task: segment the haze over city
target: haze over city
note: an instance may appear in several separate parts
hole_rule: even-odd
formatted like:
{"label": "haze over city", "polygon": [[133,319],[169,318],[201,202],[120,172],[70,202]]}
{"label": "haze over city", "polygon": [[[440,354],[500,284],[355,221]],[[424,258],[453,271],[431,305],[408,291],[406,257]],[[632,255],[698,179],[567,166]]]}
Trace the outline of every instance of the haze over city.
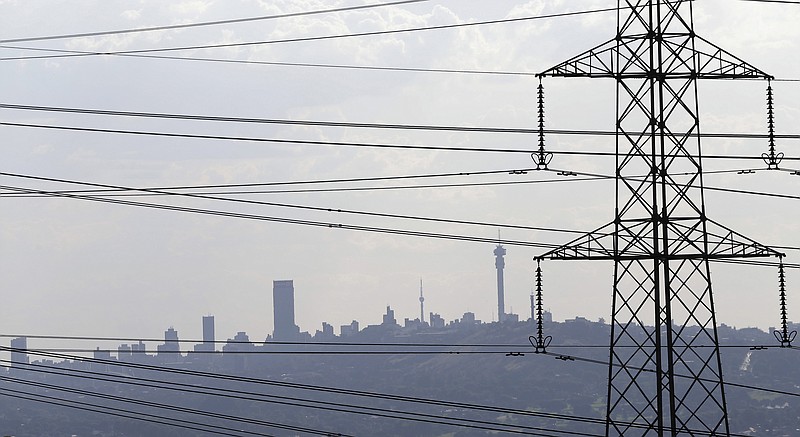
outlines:
{"label": "haze over city", "polygon": [[[290,182],[495,171],[499,174],[402,181],[259,187],[260,191],[304,189],[308,192],[226,195],[272,205],[157,196],[120,199],[254,215],[483,238],[481,243],[185,213],[64,198],[8,197],[0,215],[0,286],[6,291],[0,313],[3,333],[142,336],[157,337],[171,325],[187,338],[200,338],[199,315],[214,313],[220,337],[244,330],[260,340],[272,331],[272,280],[295,280],[297,326],[312,333],[323,320],[337,327],[353,320],[376,324],[388,304],[403,318],[417,315],[419,279],[425,282],[426,307],[451,321],[469,310],[483,321],[497,320],[493,240],[520,241],[561,245],[574,234],[501,226],[508,225],[588,231],[613,219],[614,182],[588,181],[547,172],[508,173],[536,167],[529,155],[538,142],[535,134],[383,129],[197,121],[22,110],[1,108],[6,123],[231,137],[520,150],[525,153],[395,149],[168,137],[2,126],[5,173],[136,188]],[[611,36],[616,20],[614,11],[438,30],[335,39],[185,50],[162,54],[246,61],[459,70],[463,72],[414,72],[192,61],[126,56],[78,56],[4,61],[0,94],[5,104],[269,119],[534,129],[537,121],[536,73]],[[530,17],[614,7],[610,1],[440,1],[204,27],[14,43],[18,46],[63,50],[103,52],[297,38]],[[66,34],[275,15],[353,5],[361,2],[281,1],[80,2],[0,2],[3,39]],[[798,6],[727,0],[704,0],[693,5],[698,33],[775,76],[775,123],[778,134],[795,134],[800,121],[800,85],[800,72]],[[797,199],[707,190],[708,216],[764,244],[788,247],[786,262],[795,264],[800,244]],[[766,328],[779,324],[775,267],[712,265],[717,319],[730,325]],[[544,261],[545,305],[558,321],[574,317],[609,318],[612,263]],[[613,130],[614,85],[611,81],[545,78],[547,129]],[[766,133],[765,84],[762,80],[700,83],[702,132]],[[536,257],[546,249],[506,244],[506,309],[527,317]],[[710,173],[704,181],[710,187],[797,196],[800,177],[762,170],[754,174]],[[704,154],[759,155],[767,148],[766,139],[704,138]],[[551,168],[605,175],[614,173],[613,157],[555,155]],[[613,152],[613,137],[548,135],[547,144],[552,150]],[[38,190],[83,190],[88,186],[4,176],[3,185]],[[478,222],[479,226],[278,207],[277,203],[328,209]],[[705,171],[763,168],[763,162],[706,159]],[[314,189],[443,184],[454,187],[309,192]],[[788,269],[790,318],[798,301],[797,269]],[[789,158],[797,158],[797,138],[779,139],[778,148]],[[3,58],[57,54],[4,47]],[[466,70],[525,74],[474,74]],[[788,158],[785,167],[800,166]]]}

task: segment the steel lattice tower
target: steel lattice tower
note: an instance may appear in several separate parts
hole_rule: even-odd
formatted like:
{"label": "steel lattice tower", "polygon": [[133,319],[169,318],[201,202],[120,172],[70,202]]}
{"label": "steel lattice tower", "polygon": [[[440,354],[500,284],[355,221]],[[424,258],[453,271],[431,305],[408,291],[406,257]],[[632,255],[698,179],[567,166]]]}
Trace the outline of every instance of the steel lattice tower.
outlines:
{"label": "steel lattice tower", "polygon": [[617,37],[543,72],[540,76],[607,78],[617,81],[616,167],[616,202],[613,222],[543,255],[552,259],[573,260],[614,260],[614,272],[606,430],[607,436],[729,436],[729,430],[709,265],[710,260],[778,255],[778,253],[707,218],[704,202],[697,87],[697,79],[770,79],[769,75],[694,34],[690,0],[619,0]]}

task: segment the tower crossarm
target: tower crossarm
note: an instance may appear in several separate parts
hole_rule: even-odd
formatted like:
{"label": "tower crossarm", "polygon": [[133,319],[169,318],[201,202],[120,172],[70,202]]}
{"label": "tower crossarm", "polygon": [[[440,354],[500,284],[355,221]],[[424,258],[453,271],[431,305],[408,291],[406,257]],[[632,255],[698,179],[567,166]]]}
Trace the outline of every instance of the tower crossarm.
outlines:
{"label": "tower crossarm", "polygon": [[707,222],[708,232],[708,257],[717,259],[724,258],[765,257],[780,256],[781,252],[757,242],[722,225],[708,218]]}
{"label": "tower crossarm", "polygon": [[637,35],[615,38],[590,49],[538,74],[539,77],[583,77],[628,79],[661,77],[675,79],[685,78],[696,79],[772,79],[773,77],[714,44],[698,36],[693,41],[691,32],[683,33],[665,33],[661,35],[664,62],[660,71],[653,71],[644,60],[648,59],[647,52],[652,48],[647,44],[649,35]]}
{"label": "tower crossarm", "polygon": [[[583,235],[543,254],[539,257],[557,260],[624,260],[651,259],[655,256],[664,255],[671,259],[729,259],[780,256],[780,252],[747,237],[710,219],[706,220],[705,240],[703,231],[696,220],[681,220],[675,217],[668,225],[667,250],[655,248],[651,240],[645,237],[652,231],[650,219],[636,219],[621,221],[617,224],[611,223]],[[614,242],[614,232],[618,232],[617,247]]]}

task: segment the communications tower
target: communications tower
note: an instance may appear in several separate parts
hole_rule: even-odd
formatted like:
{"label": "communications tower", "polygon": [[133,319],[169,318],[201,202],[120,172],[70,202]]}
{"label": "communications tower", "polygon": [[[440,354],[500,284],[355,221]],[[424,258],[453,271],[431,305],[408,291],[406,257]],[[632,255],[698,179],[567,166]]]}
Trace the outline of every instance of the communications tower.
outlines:
{"label": "communications tower", "polygon": [[504,308],[504,265],[505,267],[504,257],[506,254],[506,250],[499,242],[493,252],[496,257],[495,264],[497,271],[497,283],[498,305],[498,321],[503,322],[505,317]]}
{"label": "communications tower", "polygon": [[420,278],[420,294],[419,298],[420,306],[420,323],[424,323],[425,319],[424,318],[424,300],[425,300],[423,296],[423,285],[422,278]]}
{"label": "communications tower", "polygon": [[743,236],[708,218],[704,201],[697,86],[697,79],[771,79],[768,75],[695,34],[690,0],[618,0],[617,34],[612,39],[543,72],[539,76],[606,78],[616,82],[616,202],[612,222],[543,255],[556,260],[610,260],[614,262],[612,317],[606,413],[606,436],[729,436],[729,428],[710,275],[709,261],[733,258],[777,256],[777,252]]}

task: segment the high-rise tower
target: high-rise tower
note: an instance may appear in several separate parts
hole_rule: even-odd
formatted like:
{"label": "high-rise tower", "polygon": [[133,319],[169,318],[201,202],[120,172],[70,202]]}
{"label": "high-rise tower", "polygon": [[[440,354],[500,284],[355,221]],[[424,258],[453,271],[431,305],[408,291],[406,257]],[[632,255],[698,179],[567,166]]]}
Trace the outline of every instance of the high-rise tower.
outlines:
{"label": "high-rise tower", "polygon": [[27,352],[27,337],[20,337],[18,338],[13,338],[10,343],[11,353],[11,368],[25,368],[25,365],[29,364],[29,358]]}
{"label": "high-rise tower", "polygon": [[205,347],[213,351],[215,347],[215,332],[214,315],[202,316],[203,336],[203,343]]}
{"label": "high-rise tower", "polygon": [[215,352],[215,338],[214,315],[202,316],[202,343],[194,346],[194,352]]}
{"label": "high-rise tower", "polygon": [[300,330],[295,324],[294,303],[294,293],[293,280],[275,280],[273,283],[273,302],[274,324],[273,339],[280,341],[296,341]]}
{"label": "high-rise tower", "polygon": [[506,254],[506,249],[498,243],[493,252],[496,258],[495,264],[497,271],[497,283],[498,305],[498,321],[500,322],[504,321],[505,314],[504,311],[504,265],[505,267],[504,257]]}

